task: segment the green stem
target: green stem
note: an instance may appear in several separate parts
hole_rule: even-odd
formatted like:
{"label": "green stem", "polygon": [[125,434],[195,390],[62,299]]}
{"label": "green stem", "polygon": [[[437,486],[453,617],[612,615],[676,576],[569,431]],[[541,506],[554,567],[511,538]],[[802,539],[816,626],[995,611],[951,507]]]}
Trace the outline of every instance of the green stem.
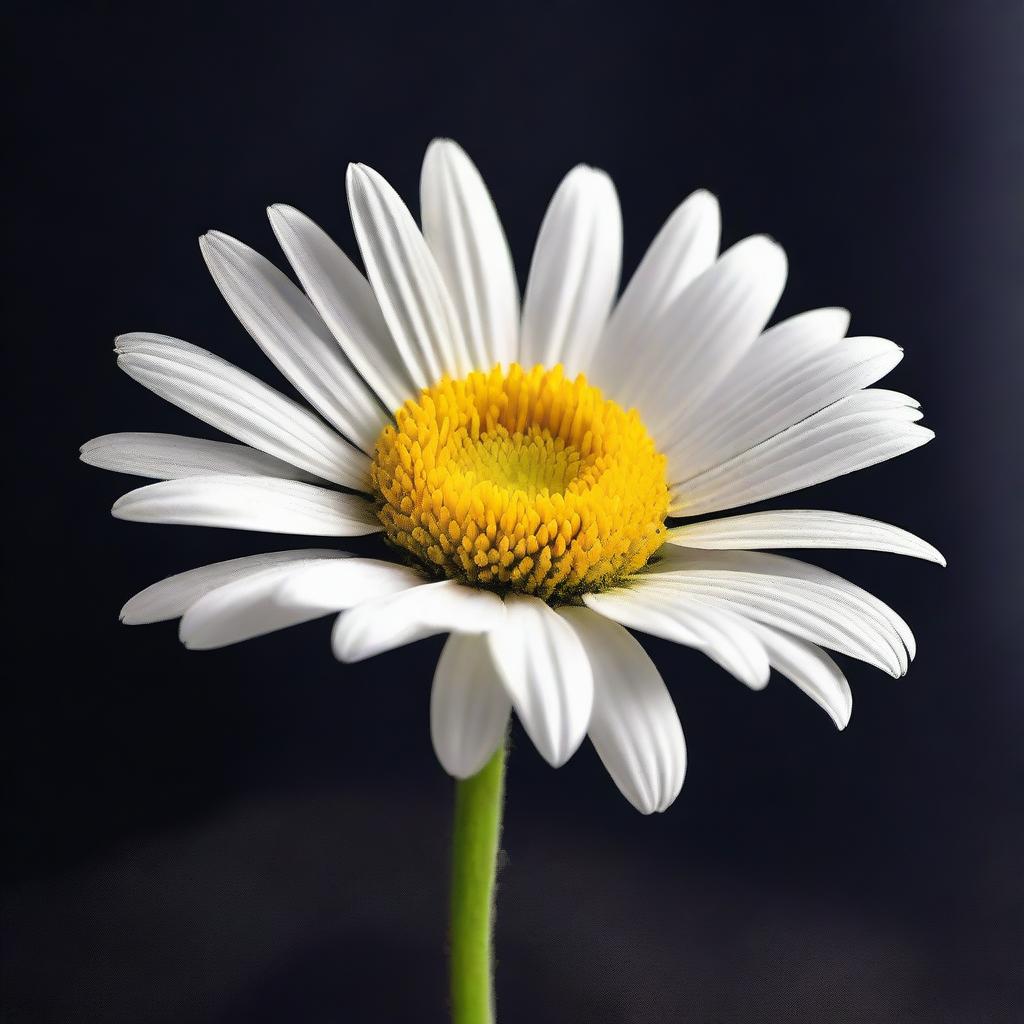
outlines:
{"label": "green stem", "polygon": [[493,1024],[495,1015],[492,986],[493,970],[492,941],[496,860],[499,847],[503,802],[506,744],[502,743],[497,752],[478,774],[456,784],[451,905],[450,966],[452,1024]]}

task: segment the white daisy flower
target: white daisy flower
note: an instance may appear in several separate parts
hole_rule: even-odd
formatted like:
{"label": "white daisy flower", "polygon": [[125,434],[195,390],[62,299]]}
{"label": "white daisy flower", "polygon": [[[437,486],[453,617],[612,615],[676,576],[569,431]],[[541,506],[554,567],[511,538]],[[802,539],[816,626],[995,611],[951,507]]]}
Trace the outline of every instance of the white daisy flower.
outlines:
{"label": "white daisy flower", "polygon": [[765,236],[748,237],[719,256],[719,210],[712,194],[696,191],[673,212],[617,302],[622,230],[617,194],[607,174],[581,165],[558,187],[540,229],[522,304],[504,231],[478,171],[457,144],[441,139],[427,150],[421,181],[422,231],[389,183],[366,165],[348,168],[348,200],[367,278],[313,221],[288,205],[269,209],[273,229],[304,291],[260,254],[219,231],[201,238],[202,252],[217,285],[247,331],[315,413],[200,347],[158,334],[129,334],[116,339],[117,362],[132,378],[241,444],[150,433],[108,434],[82,446],[86,463],[162,481],[129,492],[112,506],[118,518],[327,537],[383,533],[391,557],[379,560],[321,547],[251,556],[190,570],[150,586],[124,605],[122,620],[132,625],[181,617],[180,637],[189,648],[216,648],[337,612],[332,647],[341,661],[357,661],[434,634],[449,634],[434,674],[429,724],[438,760],[457,779],[475,775],[501,746],[513,708],[543,758],[558,767],[589,736],[618,788],[643,813],[665,810],[681,790],[686,760],[683,733],[668,689],[631,629],[697,648],[753,690],[766,686],[772,667],[800,687],[843,729],[851,715],[851,689],[825,647],[901,676],[914,654],[914,637],[903,619],[875,597],[828,571],[761,549],[858,547],[944,562],[933,546],[894,526],[838,512],[779,510],[671,524],[786,494],[905,453],[932,439],[913,398],[871,387],[900,361],[903,351],[883,338],[845,336],[850,316],[840,309],[812,310],[764,330],[786,282],[783,249]]}

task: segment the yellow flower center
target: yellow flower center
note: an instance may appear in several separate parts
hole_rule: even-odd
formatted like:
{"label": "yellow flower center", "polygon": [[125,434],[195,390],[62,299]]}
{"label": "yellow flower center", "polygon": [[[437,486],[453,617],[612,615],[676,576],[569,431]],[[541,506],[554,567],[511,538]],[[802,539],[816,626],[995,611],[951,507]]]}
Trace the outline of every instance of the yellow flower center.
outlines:
{"label": "yellow flower center", "polygon": [[664,461],[635,410],[627,412],[580,377],[568,381],[560,367],[526,370],[514,363],[506,374],[500,366],[455,380],[446,377],[403,405],[378,439],[371,475],[379,503],[378,514],[388,539],[442,576],[502,591],[520,591],[559,603],[611,585],[642,567],[664,540],[668,495]]}

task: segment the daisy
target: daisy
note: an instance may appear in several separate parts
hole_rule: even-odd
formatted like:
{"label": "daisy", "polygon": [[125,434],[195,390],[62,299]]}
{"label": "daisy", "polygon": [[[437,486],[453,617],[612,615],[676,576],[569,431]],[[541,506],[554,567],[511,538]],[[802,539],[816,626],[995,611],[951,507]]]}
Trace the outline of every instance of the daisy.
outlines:
{"label": "daisy", "polygon": [[111,510],[120,519],[329,537],[383,533],[388,559],[354,557],[333,547],[274,552],[203,566],[159,582],[129,600],[120,616],[129,625],[181,617],[180,638],[190,649],[216,648],[336,612],[332,647],[342,662],[358,661],[433,634],[449,634],[434,674],[429,725],[438,760],[457,779],[478,773],[503,742],[512,708],[543,757],[557,767],[589,736],[618,788],[643,813],[665,810],[681,790],[686,762],[683,733],[666,685],[630,629],[696,647],[753,690],[765,686],[772,668],[804,690],[843,729],[851,715],[851,689],[825,647],[901,676],[914,654],[914,637],[903,619],[879,600],[831,572],[762,549],[859,547],[943,561],[933,546],[894,526],[839,512],[780,510],[668,524],[773,498],[905,453],[932,439],[914,399],[871,386],[901,361],[902,349],[878,337],[845,338],[850,316],[840,308],[809,311],[764,330],[784,286],[787,267],[782,248],[765,236],[748,237],[720,255],[717,200],[705,190],[693,193],[671,214],[618,301],[622,221],[613,183],[601,171],[579,165],[561,182],[542,222],[522,303],[503,227],[475,166],[454,142],[438,139],[427,150],[421,180],[422,230],[388,182],[368,166],[350,165],[346,192],[367,278],[311,219],[287,205],[269,208],[273,230],[304,292],[267,259],[230,236],[212,230],[199,241],[213,279],[244,327],[314,412],[202,348],[168,336],[132,332],[116,339],[117,363],[131,378],[240,443],[150,433],[98,437],[81,447],[84,462],[161,481],[122,496]]}
{"label": "daisy", "polygon": [[680,791],[687,763],[682,729],[666,685],[631,629],[698,649],[751,689],[764,688],[772,668],[802,689],[843,729],[851,716],[851,688],[827,648],[902,676],[914,654],[914,635],[896,611],[839,576],[766,549],[853,548],[893,552],[945,563],[935,548],[894,525],[832,511],[780,510],[707,518],[712,514],[777,497],[908,452],[932,439],[914,399],[872,386],[901,360],[902,350],[883,338],[846,336],[850,316],[842,309],[815,309],[765,329],[784,286],[787,268],[782,248],[764,236],[749,237],[719,255],[720,211],[712,194],[696,191],[672,213],[617,302],[622,230],[616,191],[605,173],[579,165],[561,181],[541,225],[522,302],[502,225],[476,168],[457,144],[439,139],[426,151],[421,180],[422,229],[387,181],[368,166],[350,166],[346,191],[366,278],[314,221],[287,205],[269,208],[273,230],[302,288],[262,256],[231,236],[211,231],[199,243],[215,283],[247,331],[314,412],[202,348],[175,338],[138,332],[116,339],[118,365],[135,380],[240,443],[141,432],[106,435],[82,446],[89,464],[158,480],[118,499],[112,513],[122,519],[336,538],[382,533],[388,558],[357,557],[333,547],[278,551],[199,567],[154,584],[128,601],[120,614],[128,625],[180,618],[180,638],[191,649],[217,648],[334,613],[333,652],[352,663],[434,634],[449,634],[433,677],[429,724],[437,758],[458,784],[452,915],[453,1008],[457,1021],[490,1020],[490,918],[506,736],[513,709],[544,759],[561,766],[588,735],[617,787],[643,813],[666,810]]}

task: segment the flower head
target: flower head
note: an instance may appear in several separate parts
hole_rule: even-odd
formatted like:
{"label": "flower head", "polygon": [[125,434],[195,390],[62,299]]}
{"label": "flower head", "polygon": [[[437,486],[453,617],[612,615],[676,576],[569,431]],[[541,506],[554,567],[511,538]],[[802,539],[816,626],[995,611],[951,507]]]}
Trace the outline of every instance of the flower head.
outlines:
{"label": "flower head", "polygon": [[844,727],[851,711],[850,686],[824,647],[902,675],[915,649],[907,624],[881,601],[832,573],[761,549],[843,547],[882,550],[942,561],[936,549],[895,526],[837,512],[782,510],[672,523],[776,497],[901,454],[929,441],[916,401],[872,386],[901,359],[901,349],[883,338],[845,338],[850,317],[840,309],[813,310],[764,330],[784,285],[787,264],[778,244],[750,237],[718,256],[719,207],[708,192],[694,192],[668,219],[617,303],[622,223],[613,183],[600,171],[577,166],[558,187],[540,230],[522,306],[501,222],[475,167],[454,143],[442,139],[428,148],[422,176],[422,231],[386,180],[362,164],[349,168],[347,196],[367,276],[306,216],[285,205],[269,210],[275,233],[304,290],[243,243],[214,231],[200,242],[214,280],[245,328],[318,415],[201,348],[157,334],[130,334],[117,339],[118,364],[134,379],[242,444],[156,434],[112,434],[84,444],[81,457],[92,464],[161,481],[132,491],[113,505],[119,518],[328,537],[383,533],[391,558],[356,557],[336,548],[275,552],[199,567],[155,584],[126,603],[121,618],[135,624],[181,617],[180,636],[193,649],[223,646],[336,612],[333,650],[342,661],[359,660],[433,634],[449,634],[434,674],[430,726],[438,758],[458,778],[476,773],[501,743],[513,708],[544,758],[559,766],[589,737],[621,791],[643,812],[665,809],[679,793],[685,770],[684,736],[668,689],[630,629],[698,648],[754,690],[765,686],[772,668],[792,680]]}

